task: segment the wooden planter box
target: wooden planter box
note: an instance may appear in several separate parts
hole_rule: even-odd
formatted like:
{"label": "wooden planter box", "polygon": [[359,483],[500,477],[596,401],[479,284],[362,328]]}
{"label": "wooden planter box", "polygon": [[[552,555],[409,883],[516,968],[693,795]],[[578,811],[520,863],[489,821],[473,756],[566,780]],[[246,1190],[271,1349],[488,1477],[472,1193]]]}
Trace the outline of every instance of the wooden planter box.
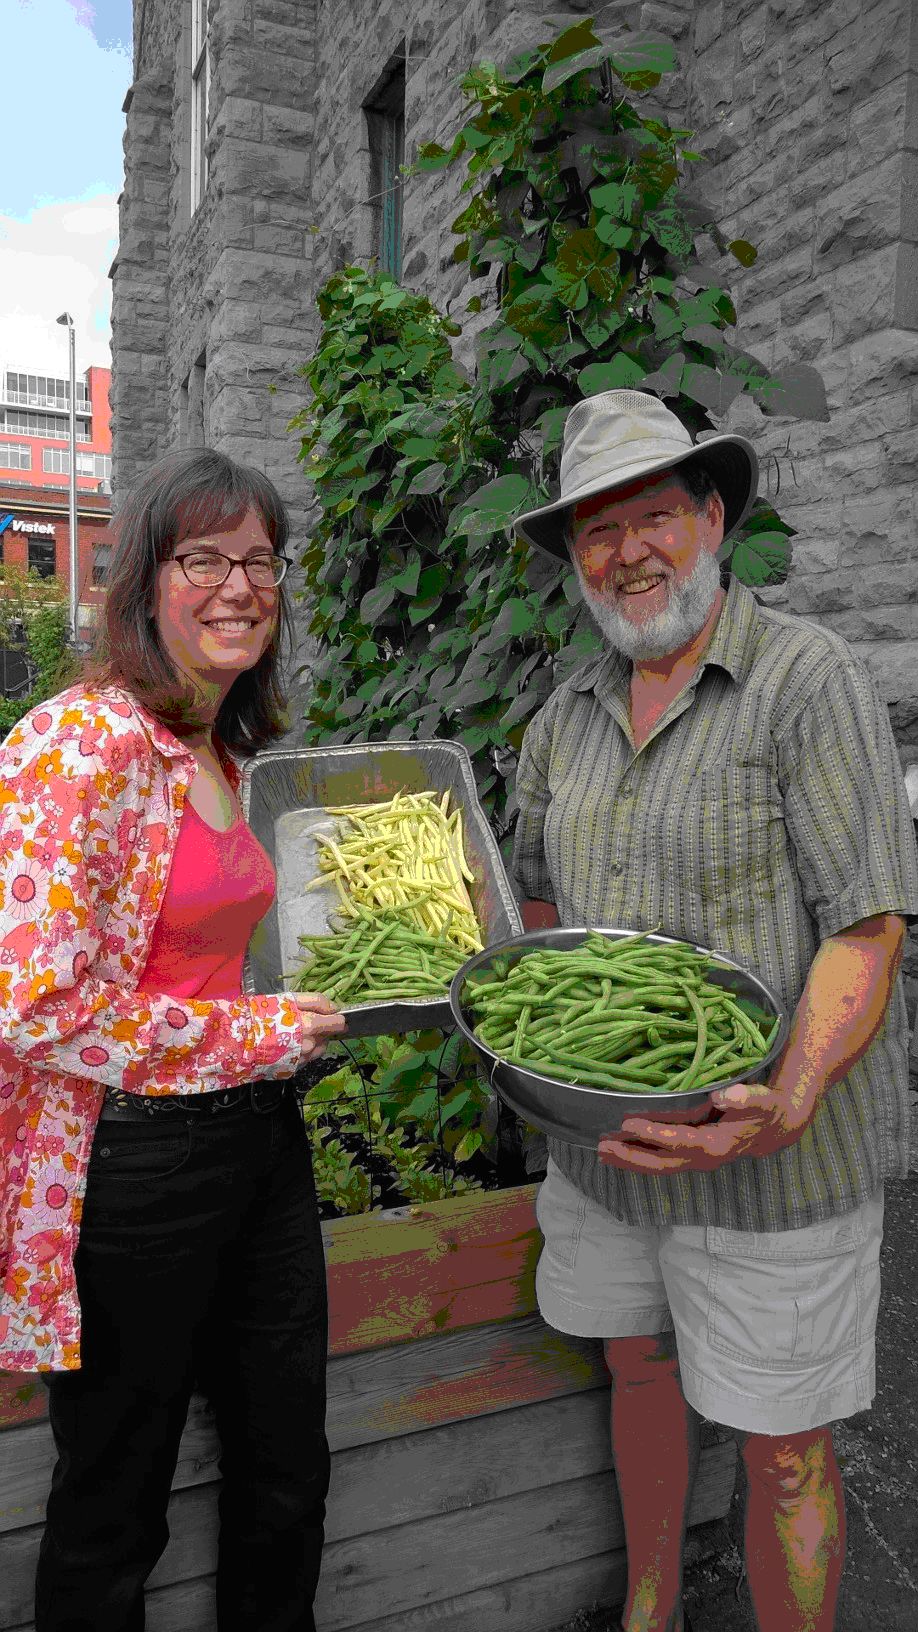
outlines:
{"label": "wooden planter box", "polygon": [[[625,1585],[624,1539],[609,1450],[608,1379],[599,1342],[564,1337],[547,1328],[536,1311],[533,1274],[540,1243],[534,1208],[534,1185],[325,1224],[331,1311],[328,1430],[333,1456],[326,1545],[316,1616],[322,1632],[351,1628],[377,1632],[535,1632],[556,1626],[587,1605],[620,1603]],[[195,1399],[182,1442],[170,1509],[172,1540],[148,1582],[148,1632],[210,1632],[214,1625],[212,1585],[216,1540],[217,1443],[205,1403]],[[54,1452],[44,1413],[44,1389],[28,1400],[18,1397],[32,1378],[0,1380],[0,1629],[30,1630],[34,1570]],[[704,1446],[690,1519],[693,1524],[725,1515],[733,1488],[736,1452],[732,1441]]]}

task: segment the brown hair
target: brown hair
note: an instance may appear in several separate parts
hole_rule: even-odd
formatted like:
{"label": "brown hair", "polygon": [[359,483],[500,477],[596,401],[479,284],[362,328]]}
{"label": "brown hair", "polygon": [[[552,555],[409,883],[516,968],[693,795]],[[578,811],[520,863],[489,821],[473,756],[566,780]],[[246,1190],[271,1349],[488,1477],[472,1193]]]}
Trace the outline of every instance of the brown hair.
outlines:
{"label": "brown hair", "polygon": [[[106,578],[105,614],[83,672],[88,684],[118,684],[179,737],[202,728],[201,697],[189,678],[178,673],[162,643],[154,614],[156,570],[181,541],[236,525],[250,508],[259,514],[274,552],[282,553],[289,536],[289,519],[279,494],[266,476],[210,448],[175,452],[157,463],[128,494],[112,526],[113,551]],[[257,663],[237,677],[219,709],[214,728],[219,741],[234,753],[251,754],[283,734],[285,699],[281,679],[282,646],[292,644],[292,616],[282,585],[278,589],[278,618],[273,638]]]}

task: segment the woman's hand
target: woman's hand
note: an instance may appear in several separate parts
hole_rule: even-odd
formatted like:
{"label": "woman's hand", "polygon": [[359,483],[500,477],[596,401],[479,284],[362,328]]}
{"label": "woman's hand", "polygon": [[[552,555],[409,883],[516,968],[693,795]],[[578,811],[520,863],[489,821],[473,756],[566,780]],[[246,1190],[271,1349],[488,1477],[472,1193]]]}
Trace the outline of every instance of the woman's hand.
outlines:
{"label": "woman's hand", "polygon": [[346,1031],[346,1019],[322,993],[289,993],[299,1010],[302,1036],[301,1049],[301,1064],[321,1056],[328,1041]]}

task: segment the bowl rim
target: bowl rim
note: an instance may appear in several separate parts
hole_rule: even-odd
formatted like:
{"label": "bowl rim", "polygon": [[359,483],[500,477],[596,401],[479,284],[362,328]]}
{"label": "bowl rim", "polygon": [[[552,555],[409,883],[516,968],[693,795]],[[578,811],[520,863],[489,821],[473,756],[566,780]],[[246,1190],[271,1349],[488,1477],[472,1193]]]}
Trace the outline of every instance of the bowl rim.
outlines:
{"label": "bowl rim", "polygon": [[[771,986],[751,970],[725,953],[681,937],[605,925],[558,925],[548,929],[542,928],[489,945],[466,961],[451,980],[448,996],[452,1016],[462,1034],[479,1053],[490,1057],[489,1086],[498,1092],[494,1077],[498,1067],[528,1075],[542,1083],[576,1093],[635,1104],[651,1099],[674,1104],[698,1104],[730,1083],[746,1081],[755,1074],[763,1072],[772,1064],[786,1043],[790,1028],[790,1018]],[[459,997],[460,986],[476,968],[505,952],[540,945],[547,934],[584,937],[595,932],[619,939],[638,936],[653,943],[686,946],[711,958],[712,962],[736,971],[755,982],[763,991],[774,1008],[779,1027],[775,1040],[767,1055],[743,1072],[706,1086],[672,1091],[661,1088],[630,1091],[607,1089],[589,1084],[578,1084],[519,1065],[498,1054],[474,1033],[464,1017]]]}

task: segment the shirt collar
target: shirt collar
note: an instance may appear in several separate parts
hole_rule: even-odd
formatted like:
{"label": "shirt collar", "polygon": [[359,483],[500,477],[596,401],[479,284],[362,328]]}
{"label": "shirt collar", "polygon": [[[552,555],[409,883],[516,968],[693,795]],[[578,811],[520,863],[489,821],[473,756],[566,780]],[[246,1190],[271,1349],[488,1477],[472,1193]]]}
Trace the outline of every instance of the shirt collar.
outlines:
{"label": "shirt collar", "polygon": [[[758,604],[749,589],[730,574],[724,603],[712,636],[698,667],[698,677],[709,664],[724,668],[738,684],[745,680],[753,663],[756,644],[756,630],[760,615]],[[603,651],[593,658],[571,677],[569,684],[576,691],[615,691],[631,672],[631,661],[618,651],[606,646]]]}

